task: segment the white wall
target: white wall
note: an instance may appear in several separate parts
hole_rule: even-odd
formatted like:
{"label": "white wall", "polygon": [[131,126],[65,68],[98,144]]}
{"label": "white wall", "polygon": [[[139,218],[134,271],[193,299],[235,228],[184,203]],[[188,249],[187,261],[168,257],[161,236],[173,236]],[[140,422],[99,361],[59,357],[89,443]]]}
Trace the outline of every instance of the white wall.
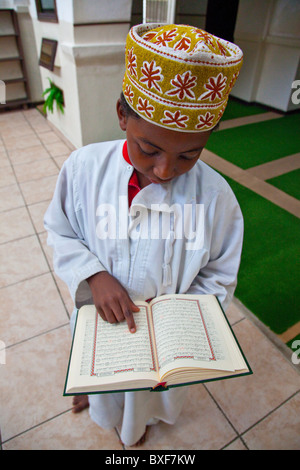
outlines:
{"label": "white wall", "polygon": [[131,6],[132,0],[92,0],[94,1],[86,0],[73,0],[74,10],[74,23],[82,23],[109,22],[126,21],[130,22],[131,16]]}
{"label": "white wall", "polygon": [[[42,37],[58,40],[57,56],[53,73],[40,66],[40,72],[44,89],[48,86],[47,76],[64,91],[65,110],[64,114],[56,112],[48,114],[48,119],[77,147],[98,141],[111,140],[123,137],[123,133],[119,128],[115,109],[117,99],[121,91],[125,65],[124,55],[126,38],[129,28],[131,13],[131,0],[110,0],[108,9],[106,0],[56,0],[59,23],[51,23],[38,21],[34,0],[30,0],[30,12],[33,22],[37,48],[39,52]],[[117,21],[124,22],[124,24],[104,24]]]}
{"label": "white wall", "polygon": [[300,44],[300,0],[240,0],[235,33],[235,41],[242,49],[244,53],[244,63],[238,80],[231,94],[249,102],[253,101],[273,107],[282,111],[286,111],[300,107],[292,103],[291,98],[293,81],[299,77]]}
{"label": "white wall", "polygon": [[46,22],[38,20],[36,8],[34,0],[30,0],[30,13],[32,20],[35,34],[36,48],[39,58],[41,49],[42,37],[59,41],[57,50],[54,70],[51,71],[43,67],[39,66],[39,72],[41,77],[43,90],[49,87],[49,78],[59,87],[63,90],[64,94],[65,108],[65,114],[57,112],[55,105],[53,114],[48,112],[47,116],[50,122],[54,124],[75,146],[81,146],[82,136],[79,113],[79,108],[76,71],[72,62],[62,55],[61,46],[62,42],[73,42],[73,25],[72,20],[73,16],[72,9],[72,0],[56,0],[59,20],[59,23]]}

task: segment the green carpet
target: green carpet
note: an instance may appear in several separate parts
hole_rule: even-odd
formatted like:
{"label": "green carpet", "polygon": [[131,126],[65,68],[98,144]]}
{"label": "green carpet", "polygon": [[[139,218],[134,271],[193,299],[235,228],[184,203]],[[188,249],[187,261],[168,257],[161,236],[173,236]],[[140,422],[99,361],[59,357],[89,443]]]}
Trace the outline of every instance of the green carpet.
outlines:
{"label": "green carpet", "polygon": [[[276,334],[281,334],[300,320],[299,303],[300,290],[299,285],[300,274],[299,265],[299,233],[300,223],[299,219],[244,186],[225,176],[232,188],[240,204],[244,216],[245,226],[243,252],[235,296],[266,325]],[[300,112],[294,112],[279,118],[219,131],[212,134],[206,148],[228,161],[243,169],[249,168],[300,152]],[[266,112],[268,109],[259,105],[245,103],[239,100],[231,99],[221,120],[227,120]],[[267,182],[300,200],[299,169],[269,180]]]}
{"label": "green carpet", "polygon": [[234,98],[230,98],[222,119],[222,121],[242,117],[263,113],[269,110],[264,107],[258,104],[246,103],[241,101]]}
{"label": "green carpet", "polygon": [[268,180],[266,181],[269,183],[288,194],[300,200],[300,169],[299,169],[286,173]]}
{"label": "green carpet", "polygon": [[246,169],[299,152],[300,146],[300,113],[294,113],[286,116],[258,123],[250,124],[229,129],[221,130],[212,134],[206,146],[207,149],[215,153],[219,156],[243,169]]}
{"label": "green carpet", "polygon": [[245,226],[244,243],[241,263],[235,295],[239,300],[276,334],[280,334],[300,320],[299,303],[300,290],[299,285],[300,274],[299,269],[299,231],[300,223],[299,219],[267,200],[229,178],[225,177],[232,188],[239,202],[244,216]]}
{"label": "green carpet", "polygon": [[[287,347],[288,346],[295,351],[297,350],[295,349],[299,350],[299,343],[297,344],[295,344],[294,348],[292,348],[294,341],[300,341],[300,334],[298,335],[287,343]],[[297,357],[299,358],[299,354]]]}

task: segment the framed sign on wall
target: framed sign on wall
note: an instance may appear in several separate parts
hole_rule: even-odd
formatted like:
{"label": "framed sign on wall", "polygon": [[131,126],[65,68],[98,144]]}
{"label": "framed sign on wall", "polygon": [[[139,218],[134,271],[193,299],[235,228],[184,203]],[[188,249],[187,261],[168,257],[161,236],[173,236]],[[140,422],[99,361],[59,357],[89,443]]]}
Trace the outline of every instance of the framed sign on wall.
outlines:
{"label": "framed sign on wall", "polygon": [[57,10],[56,5],[56,0],[35,0],[38,18],[40,21],[53,22],[58,22]]}
{"label": "framed sign on wall", "polygon": [[52,71],[53,71],[54,67],[55,58],[57,47],[57,41],[52,39],[42,38],[41,50],[40,54],[39,65],[44,67]]}

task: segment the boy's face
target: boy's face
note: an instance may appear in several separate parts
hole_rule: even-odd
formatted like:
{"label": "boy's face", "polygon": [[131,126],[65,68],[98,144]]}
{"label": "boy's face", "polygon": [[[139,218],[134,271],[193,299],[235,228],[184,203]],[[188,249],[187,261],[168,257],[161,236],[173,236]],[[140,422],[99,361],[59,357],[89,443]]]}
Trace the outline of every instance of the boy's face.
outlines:
{"label": "boy's face", "polygon": [[151,123],[141,118],[137,119],[131,116],[125,116],[118,100],[117,107],[117,112],[121,129],[127,133],[127,146],[129,157],[133,166],[137,171],[140,184],[144,187],[151,183],[160,184],[164,184],[169,182],[174,178],[189,171],[196,163],[210,135],[211,131],[192,133],[179,132],[166,129]]}

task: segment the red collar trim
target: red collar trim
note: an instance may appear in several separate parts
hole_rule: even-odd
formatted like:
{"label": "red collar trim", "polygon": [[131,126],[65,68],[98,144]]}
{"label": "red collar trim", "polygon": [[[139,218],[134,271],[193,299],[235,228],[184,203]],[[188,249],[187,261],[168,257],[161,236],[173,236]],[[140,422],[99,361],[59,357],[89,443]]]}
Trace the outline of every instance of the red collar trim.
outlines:
{"label": "red collar trim", "polygon": [[[141,189],[138,179],[136,170],[134,168],[134,170],[129,181],[129,186],[136,188],[136,190],[140,191]],[[131,162],[128,154],[127,145],[127,141],[125,141],[123,147],[123,152],[122,150],[123,156],[123,157],[127,163],[133,166]]]}
{"label": "red collar trim", "polygon": [[127,163],[129,163],[131,166],[132,164],[129,158],[127,147],[127,141],[125,141],[123,147],[123,152],[122,150],[123,156],[123,157]]}

